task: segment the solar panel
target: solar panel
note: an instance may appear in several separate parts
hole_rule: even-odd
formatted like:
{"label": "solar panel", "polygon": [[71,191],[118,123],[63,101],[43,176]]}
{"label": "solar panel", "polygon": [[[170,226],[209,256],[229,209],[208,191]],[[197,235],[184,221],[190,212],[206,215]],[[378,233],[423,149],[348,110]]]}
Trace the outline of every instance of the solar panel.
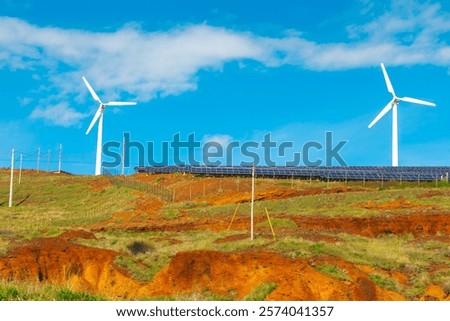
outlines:
{"label": "solar panel", "polygon": [[[388,180],[411,181],[432,181],[447,178],[450,171],[450,167],[415,167],[411,166],[407,167],[391,167],[361,166],[337,167],[281,167],[257,166],[255,170],[256,175],[266,177],[288,178],[319,179],[326,180],[330,179],[335,180]],[[189,173],[196,175],[208,175],[213,176],[217,175],[224,176],[250,176],[252,173],[252,168],[247,166],[175,166],[144,166],[136,167],[135,171],[139,172],[154,173],[174,173],[178,172]]]}

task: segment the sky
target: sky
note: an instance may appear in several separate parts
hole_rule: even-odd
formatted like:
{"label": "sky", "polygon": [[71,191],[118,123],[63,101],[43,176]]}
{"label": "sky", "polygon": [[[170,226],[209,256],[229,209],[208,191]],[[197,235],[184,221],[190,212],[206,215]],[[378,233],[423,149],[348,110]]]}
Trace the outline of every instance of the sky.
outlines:
{"label": "sky", "polygon": [[[40,149],[40,170],[57,170],[59,147],[62,146],[62,169],[73,173],[94,174],[97,124],[87,136],[85,133],[98,107],[82,80],[83,75],[104,102],[117,100],[138,102],[136,106],[107,107],[104,114],[103,142],[121,144],[125,132],[132,142],[144,145],[144,164],[139,164],[138,148],[130,148],[126,173],[132,173],[134,165],[148,165],[148,159],[162,160],[162,142],[172,142],[177,134],[184,141],[192,134],[203,145],[214,141],[225,148],[233,141],[241,145],[252,141],[260,144],[252,152],[263,155],[262,141],[268,133],[277,147],[270,150],[270,160],[281,166],[313,142],[307,161],[325,160],[327,131],[332,135],[331,147],[346,142],[337,152],[347,166],[368,165],[389,166],[391,162],[391,112],[369,130],[368,125],[390,100],[380,65],[384,63],[398,97],[408,96],[436,103],[436,108],[401,102],[399,106],[399,164],[405,166],[450,165],[450,135],[447,128],[450,111],[450,2],[405,0],[389,1],[354,0],[331,1],[319,0],[238,1],[233,0],[171,1],[100,1],[0,0],[0,167],[10,167],[11,149],[15,149],[15,167],[22,153],[24,167],[36,169],[38,149]],[[233,150],[231,162],[234,166],[249,159],[241,150]],[[282,155],[275,150],[279,145],[290,141],[293,145]],[[204,157],[203,149],[195,149],[195,158],[201,162]],[[104,161],[114,160],[110,153],[102,156]],[[120,154],[120,146],[108,150]],[[332,166],[343,164],[332,158]],[[169,151],[169,164],[175,161]],[[187,157],[187,151],[182,151],[180,158]]]}

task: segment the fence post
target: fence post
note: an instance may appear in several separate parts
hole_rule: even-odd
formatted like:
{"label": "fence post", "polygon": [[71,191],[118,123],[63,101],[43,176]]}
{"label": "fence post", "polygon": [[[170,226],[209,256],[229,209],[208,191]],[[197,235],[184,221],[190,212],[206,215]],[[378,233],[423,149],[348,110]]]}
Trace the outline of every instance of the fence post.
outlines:
{"label": "fence post", "polygon": [[9,201],[9,207],[12,207],[13,195],[13,187],[14,169],[14,154],[15,152],[13,147],[11,157],[11,169],[10,184]]}

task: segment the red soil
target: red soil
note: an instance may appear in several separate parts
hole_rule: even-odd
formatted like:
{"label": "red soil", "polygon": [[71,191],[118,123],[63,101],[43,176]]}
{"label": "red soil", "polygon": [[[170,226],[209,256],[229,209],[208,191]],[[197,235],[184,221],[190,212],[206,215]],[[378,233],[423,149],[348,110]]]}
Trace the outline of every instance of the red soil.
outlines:
{"label": "red soil", "polygon": [[[293,234],[299,235],[305,234],[305,239],[318,240],[315,235],[332,232],[337,233],[341,232],[369,237],[376,237],[383,234],[394,234],[399,235],[412,234],[416,237],[434,236],[441,233],[446,235],[450,234],[450,227],[447,223],[450,217],[450,213],[418,213],[391,215],[385,214],[363,217],[330,217],[303,215],[274,215],[273,218],[280,218],[292,220],[297,224],[298,228],[275,228],[275,232],[280,235]],[[195,218],[190,217],[182,212],[176,219],[163,219],[155,212],[151,215],[144,217],[138,212],[129,212],[125,213],[117,213],[109,222],[115,224],[98,224],[91,229],[95,230],[120,229],[142,231],[179,231],[208,229],[214,231],[223,231],[228,228],[232,214],[228,218],[219,217],[213,218],[209,217]],[[238,217],[232,222],[231,230],[249,230],[249,217]],[[260,227],[256,227],[257,232],[270,233],[269,227]],[[264,217],[261,221],[267,220]]]}
{"label": "red soil", "polygon": [[309,216],[289,216],[290,219],[296,222],[300,229],[312,229],[316,232],[324,231],[341,232],[356,234],[369,237],[375,237],[381,234],[394,234],[401,235],[410,233],[417,237],[431,235],[435,235],[439,233],[443,233],[447,235],[450,233],[450,226],[448,223],[450,217],[449,213],[433,214],[414,213],[416,214],[395,215],[395,216],[382,215],[367,217],[335,217],[329,218]]}
{"label": "red soil", "polygon": [[93,191],[98,192],[102,191],[103,190],[108,187],[112,186],[112,184],[108,178],[107,177],[99,176],[87,181],[86,179],[86,183],[90,186]]}
{"label": "red soil", "polygon": [[[117,299],[130,299],[142,297],[170,296],[208,290],[216,294],[241,299],[250,293],[252,289],[266,282],[276,283],[276,288],[266,299],[271,300],[403,300],[404,298],[396,293],[379,288],[368,278],[368,274],[354,265],[337,258],[323,257],[315,261],[303,259],[287,259],[277,254],[268,252],[262,253],[245,252],[237,253],[225,253],[209,251],[178,252],[168,266],[158,273],[150,283],[144,284],[133,280],[128,273],[115,265],[114,260],[120,253],[108,250],[94,248],[72,243],[62,238],[38,238],[21,247],[11,250],[6,257],[0,259],[0,275],[1,279],[42,283],[51,283],[70,286],[75,290],[86,291]],[[327,276],[315,270],[314,266],[328,262],[345,269],[352,281],[344,281]]]}
{"label": "red soil", "polygon": [[434,209],[437,207],[430,205],[421,205],[415,204],[409,201],[402,198],[395,200],[386,203],[378,204],[372,201],[368,201],[358,205],[356,206],[367,209],[386,211],[385,210],[408,209]]}
{"label": "red soil", "polygon": [[132,297],[136,297],[139,284],[130,278],[126,271],[119,269],[113,262],[118,253],[113,251],[94,248],[72,243],[63,238],[38,238],[23,246],[12,250],[4,258],[0,258],[0,275],[2,279],[8,280],[59,284],[69,286],[76,290],[87,291],[113,298],[123,299]]}
{"label": "red soil", "polygon": [[441,285],[431,284],[426,288],[425,293],[421,298],[420,300],[425,301],[450,301],[450,294],[443,289]]}
{"label": "red soil", "polygon": [[69,230],[59,235],[59,239],[60,238],[67,240],[84,239],[97,239],[94,233],[88,231],[82,230]]}
{"label": "red soil", "polygon": [[148,289],[152,296],[164,296],[176,294],[187,294],[198,291],[208,290],[216,294],[224,296],[231,296],[237,299],[242,299],[255,288],[266,282],[275,283],[276,289],[265,299],[270,300],[405,300],[402,296],[396,293],[380,288],[368,278],[368,274],[359,269],[355,265],[336,258],[323,258],[322,263],[329,262],[343,268],[347,271],[351,281],[345,281],[327,276],[315,270],[310,261],[306,259],[288,259],[273,253],[255,253],[251,252],[231,253],[225,253],[210,251],[178,252],[168,266],[157,274]]}

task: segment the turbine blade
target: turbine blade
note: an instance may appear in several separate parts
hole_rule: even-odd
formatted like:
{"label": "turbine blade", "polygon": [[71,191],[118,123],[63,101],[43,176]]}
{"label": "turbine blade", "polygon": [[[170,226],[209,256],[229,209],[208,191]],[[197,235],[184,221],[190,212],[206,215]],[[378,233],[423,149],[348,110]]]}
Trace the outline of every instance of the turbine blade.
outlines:
{"label": "turbine blade", "polygon": [[395,96],[395,92],[392,85],[386,70],[384,65],[385,64],[381,63],[381,66],[384,77],[388,91],[389,92],[394,96]]}
{"label": "turbine blade", "polygon": [[390,101],[382,110],[376,117],[369,125],[368,128],[370,128],[375,124],[388,112],[392,109],[392,106],[394,102],[394,99]]}
{"label": "turbine blade", "polygon": [[91,94],[94,99],[95,100],[101,104],[102,103],[100,99],[91,86],[84,76],[82,78],[84,82]]}
{"label": "turbine blade", "polygon": [[106,106],[119,106],[132,105],[136,105],[136,102],[124,102],[113,101],[103,104]]}
{"label": "turbine blade", "polygon": [[94,117],[91,122],[86,132],[86,136],[90,132],[92,128],[100,117],[103,112],[103,107],[101,103],[100,105],[94,116]]}
{"label": "turbine blade", "polygon": [[418,104],[424,105],[431,106],[435,107],[436,105],[437,104],[421,100],[415,98],[407,97],[402,97],[404,98],[399,98],[399,100],[408,102]]}

